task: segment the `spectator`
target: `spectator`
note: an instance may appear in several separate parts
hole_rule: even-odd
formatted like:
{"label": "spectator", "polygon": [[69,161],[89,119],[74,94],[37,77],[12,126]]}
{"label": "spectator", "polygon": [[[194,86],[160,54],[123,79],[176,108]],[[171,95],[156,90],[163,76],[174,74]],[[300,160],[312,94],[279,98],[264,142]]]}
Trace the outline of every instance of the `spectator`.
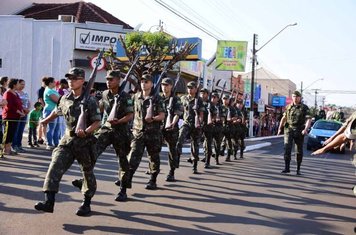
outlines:
{"label": "spectator", "polygon": [[[39,147],[38,143],[37,142],[37,127],[39,124],[39,120],[42,115],[41,108],[42,110],[42,106],[40,102],[36,102],[34,106],[34,108],[29,114],[29,129],[28,142],[28,146],[32,148],[35,147]],[[33,143],[32,141],[33,138]]]}
{"label": "spectator", "polygon": [[[45,104],[44,108],[43,113],[44,118],[48,117],[55,108],[59,99],[59,95],[57,91],[53,88],[55,88],[55,81],[53,77],[48,77],[46,81],[45,82],[46,87],[44,92],[43,99]],[[55,146],[57,146],[59,142],[59,131],[58,118],[57,118],[52,121],[48,123],[46,138],[47,138],[47,144],[46,149],[49,150],[53,150]]]}
{"label": "spectator", "polygon": [[1,77],[0,80],[0,140],[2,143],[3,137],[2,119],[2,115],[3,107],[7,105],[7,102],[4,98],[3,100],[3,95],[5,92],[7,88],[8,84],[8,77]]}
{"label": "spectator", "polygon": [[[43,108],[45,105],[43,97],[44,93],[46,87],[45,82],[47,79],[47,77],[43,77],[42,79],[42,83],[41,87],[38,91],[37,93],[38,95],[38,102],[40,102]],[[46,132],[47,126],[44,124],[40,124],[38,128],[38,143],[40,144],[44,144],[44,140],[43,139],[45,135],[46,137]]]}
{"label": "spectator", "polygon": [[[59,83],[58,89],[57,90],[60,96],[66,95],[70,93],[69,92],[68,87],[69,89],[68,83],[66,79],[61,79]],[[64,116],[60,116],[58,117],[59,131],[59,138],[60,140],[63,135],[64,137],[66,126]]]}
{"label": "spectator", "polygon": [[15,91],[19,86],[19,79],[10,79],[9,86],[8,90],[4,93],[3,98],[7,101],[7,105],[4,106],[2,115],[5,127],[4,129],[3,142],[4,149],[3,150],[3,154],[8,155],[14,155],[18,152],[11,150],[11,145],[15,132],[17,128],[18,120],[25,115],[22,110],[22,104],[20,99]]}
{"label": "spectator", "polygon": [[19,83],[18,90],[16,90],[16,92],[21,100],[22,104],[22,109],[25,115],[26,116],[20,117],[17,127],[14,137],[12,145],[12,148],[17,152],[25,152],[23,148],[22,147],[22,139],[27,120],[27,114],[29,113],[30,109],[30,104],[29,97],[28,93],[23,91],[25,87],[25,82],[23,79],[19,79]]}
{"label": "spectator", "polygon": [[256,136],[254,137],[258,136],[259,130],[259,120],[258,116],[254,116],[253,123],[253,136]]}

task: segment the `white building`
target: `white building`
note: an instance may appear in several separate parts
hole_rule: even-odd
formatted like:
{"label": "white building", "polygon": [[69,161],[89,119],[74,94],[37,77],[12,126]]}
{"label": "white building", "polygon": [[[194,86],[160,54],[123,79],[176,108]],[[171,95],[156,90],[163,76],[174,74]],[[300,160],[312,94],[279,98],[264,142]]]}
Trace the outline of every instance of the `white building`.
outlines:
{"label": "white building", "polygon": [[[0,18],[0,31],[2,32],[0,36],[0,76],[7,76],[11,78],[25,79],[26,83],[25,91],[29,93],[32,102],[37,100],[37,91],[40,87],[42,77],[47,76],[51,76],[58,80],[64,77],[70,67],[75,66],[85,69],[87,80],[90,75],[92,69],[89,65],[88,57],[93,57],[97,55],[96,49],[107,48],[111,45],[116,46],[116,41],[119,35],[132,31],[132,27],[125,25],[92,22],[76,23],[75,17],[66,17],[59,16],[60,19],[37,20],[19,15],[2,15]],[[104,82],[105,70],[98,72],[96,82]],[[88,4],[86,3],[77,3],[80,4]],[[90,4],[89,7],[94,8]]]}

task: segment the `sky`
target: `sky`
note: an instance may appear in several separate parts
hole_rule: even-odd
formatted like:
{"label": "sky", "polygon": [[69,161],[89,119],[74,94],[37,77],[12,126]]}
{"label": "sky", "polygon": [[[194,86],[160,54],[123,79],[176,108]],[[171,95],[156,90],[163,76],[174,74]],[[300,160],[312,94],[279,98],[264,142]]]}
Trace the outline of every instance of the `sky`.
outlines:
{"label": "sky", "polygon": [[[321,106],[320,95],[325,96],[325,104],[336,104],[342,106],[356,106],[356,82],[354,70],[356,66],[356,47],[355,43],[356,33],[356,1],[352,0],[252,0],[161,0],[169,5],[212,33],[214,37],[209,36],[164,8],[154,0],[85,0],[95,4],[133,27],[142,24],[140,30],[155,32],[160,20],[163,21],[164,30],[177,37],[198,37],[202,39],[203,58],[208,59],[216,52],[217,39],[222,40],[248,41],[250,59],[251,54],[253,34],[258,34],[258,49],[288,24],[298,23],[297,25],[287,28],[257,53],[258,64],[281,78],[292,80],[300,88],[302,81],[306,96],[310,93],[314,94],[313,89],[321,89],[318,101]],[[247,73],[251,70],[251,59],[246,60]],[[323,90],[342,91],[338,94],[323,93]],[[314,106],[314,95],[309,95],[308,101]],[[347,91],[355,91],[354,94],[345,94]]]}

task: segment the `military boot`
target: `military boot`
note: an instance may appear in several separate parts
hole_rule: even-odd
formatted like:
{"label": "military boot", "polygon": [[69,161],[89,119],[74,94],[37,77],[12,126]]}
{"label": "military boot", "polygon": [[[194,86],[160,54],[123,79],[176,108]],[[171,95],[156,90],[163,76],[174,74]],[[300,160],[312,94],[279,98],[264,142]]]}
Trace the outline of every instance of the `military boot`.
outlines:
{"label": "military boot", "polygon": [[175,182],[174,171],[174,169],[171,169],[169,173],[166,178],[166,181],[169,182]]}
{"label": "military boot", "polygon": [[204,168],[207,169],[211,168],[210,165],[211,156],[210,155],[208,156],[207,157]]}
{"label": "military boot", "polygon": [[240,150],[240,159],[241,159],[245,158],[243,156],[243,150]]}
{"label": "military boot", "polygon": [[85,216],[90,214],[91,210],[90,206],[91,202],[91,197],[85,196],[81,205],[76,212],[76,215],[81,216]]}
{"label": "military boot", "polygon": [[285,169],[280,173],[284,173],[285,174],[286,173],[290,173],[290,160],[286,160],[285,158]]}
{"label": "military boot", "polygon": [[237,160],[237,150],[234,150],[234,160]]}
{"label": "military boot", "polygon": [[296,175],[302,175],[300,171],[301,163],[302,162],[297,162],[297,168]]}
{"label": "military boot", "polygon": [[151,174],[151,177],[148,183],[147,183],[145,188],[149,190],[153,190],[157,189],[157,186],[156,181],[158,173],[155,173]]}
{"label": "military boot", "polygon": [[193,165],[193,174],[198,174],[197,167],[198,163],[195,159]]}
{"label": "military boot", "polygon": [[215,157],[216,165],[221,165],[221,163],[219,163],[219,155],[216,155]]}
{"label": "military boot", "polygon": [[83,179],[76,179],[72,181],[72,185],[75,187],[76,187],[80,190],[81,190],[83,183]]}
{"label": "military boot", "polygon": [[228,150],[228,152],[227,156],[225,160],[226,162],[230,162],[231,161],[230,157],[231,159],[231,150]]}
{"label": "military boot", "polygon": [[55,192],[45,192],[45,201],[43,202],[38,202],[34,207],[36,210],[45,212],[49,213],[53,213],[54,209],[55,197]]}
{"label": "military boot", "polygon": [[116,195],[115,201],[126,201],[127,199],[126,187],[121,187],[120,191],[117,196]]}

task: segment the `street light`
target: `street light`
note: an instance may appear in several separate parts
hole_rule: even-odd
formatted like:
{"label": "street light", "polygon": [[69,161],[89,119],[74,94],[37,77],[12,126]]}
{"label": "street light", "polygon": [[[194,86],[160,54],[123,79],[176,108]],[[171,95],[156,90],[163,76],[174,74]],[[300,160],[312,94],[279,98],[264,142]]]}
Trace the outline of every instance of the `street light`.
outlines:
{"label": "street light", "polygon": [[303,81],[301,81],[301,94],[303,98],[303,90],[305,90],[306,90],[318,81],[320,81],[324,80],[324,78],[320,78],[318,79],[317,79],[310,84],[305,88],[303,89]]}
{"label": "street light", "polygon": [[283,28],[269,40],[258,49],[255,48],[256,44],[257,33],[253,35],[253,40],[252,59],[251,86],[250,105],[249,128],[249,136],[252,137],[253,135],[253,112],[254,92],[254,83],[255,73],[256,53],[258,52],[271,41],[287,28],[292,26],[296,26],[298,24],[296,23],[292,24],[289,24],[287,25]]}

